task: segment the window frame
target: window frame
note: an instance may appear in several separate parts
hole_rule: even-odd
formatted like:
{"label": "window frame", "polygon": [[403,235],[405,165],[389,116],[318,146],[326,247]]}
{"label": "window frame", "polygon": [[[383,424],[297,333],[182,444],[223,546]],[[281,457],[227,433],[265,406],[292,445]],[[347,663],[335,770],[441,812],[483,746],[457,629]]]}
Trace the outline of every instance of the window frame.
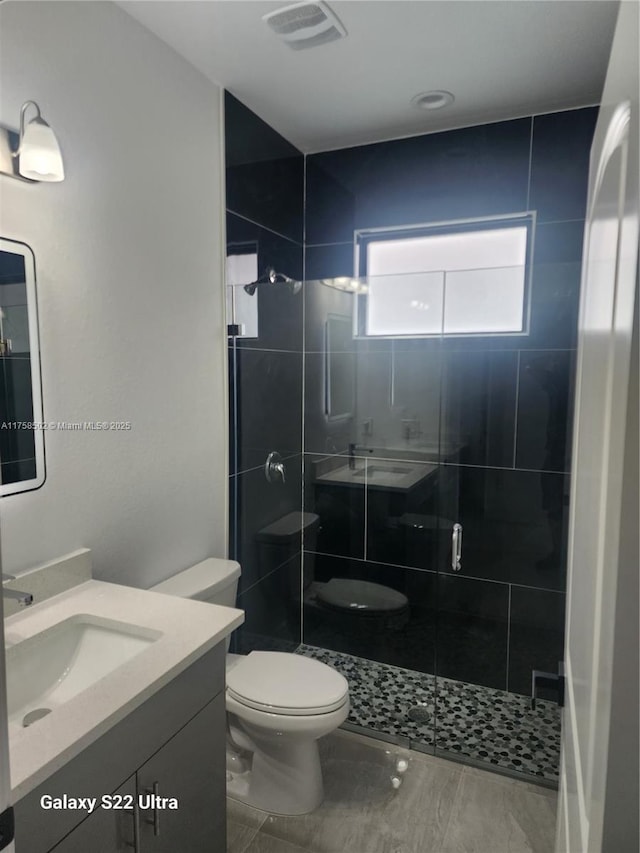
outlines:
{"label": "window frame", "polygon": [[523,315],[523,328],[517,331],[493,332],[489,331],[448,333],[443,330],[438,333],[419,333],[376,335],[367,333],[367,294],[361,294],[357,296],[354,320],[354,336],[360,339],[394,339],[526,337],[530,332],[533,257],[536,220],[536,211],[527,211],[518,213],[408,225],[354,230],[354,274],[358,277],[367,279],[367,248],[371,243],[394,240],[463,233],[512,227],[526,227],[527,233],[524,280]]}

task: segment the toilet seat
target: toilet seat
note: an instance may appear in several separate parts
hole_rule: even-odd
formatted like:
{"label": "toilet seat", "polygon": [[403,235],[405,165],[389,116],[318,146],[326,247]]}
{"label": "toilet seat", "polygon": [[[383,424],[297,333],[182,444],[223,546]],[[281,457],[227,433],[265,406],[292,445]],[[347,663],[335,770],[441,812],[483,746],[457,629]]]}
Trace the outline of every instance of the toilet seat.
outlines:
{"label": "toilet seat", "polygon": [[235,661],[233,666],[227,669],[227,694],[241,705],[271,714],[294,716],[307,716],[331,713],[344,705],[348,700],[348,683],[344,677],[329,666],[313,659],[290,653],[252,651],[247,656]]}

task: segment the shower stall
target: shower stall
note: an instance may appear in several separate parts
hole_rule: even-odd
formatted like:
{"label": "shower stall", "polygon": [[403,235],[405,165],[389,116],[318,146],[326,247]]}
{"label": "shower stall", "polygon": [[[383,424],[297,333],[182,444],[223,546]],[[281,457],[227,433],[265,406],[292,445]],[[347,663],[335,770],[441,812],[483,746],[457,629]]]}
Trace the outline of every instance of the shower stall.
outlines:
{"label": "shower stall", "polygon": [[565,576],[574,363],[588,151],[597,111],[585,109],[305,156],[231,96],[227,94],[227,289],[230,415],[230,552],[243,566],[238,603],[247,615],[236,650],[281,649],[315,657],[340,670],[349,680],[352,708],[346,726],[385,740],[553,785],[557,780],[561,725],[557,697],[540,679],[537,702],[531,703],[533,673],[556,674],[563,655]]}
{"label": "shower stall", "polygon": [[[559,708],[550,697],[530,707],[531,670],[553,670],[562,656],[563,580],[568,479],[563,469],[532,468],[531,454],[548,454],[549,437],[533,446],[530,425],[523,422],[519,439],[516,420],[529,420],[544,394],[549,404],[548,430],[561,383],[567,400],[571,359],[521,351],[516,337],[506,336],[489,350],[478,347],[479,339],[452,337],[376,337],[358,334],[357,323],[365,301],[392,288],[400,312],[403,290],[411,296],[418,277],[305,280],[299,296],[285,284],[260,285],[255,305],[261,312],[271,300],[303,314],[302,352],[265,351],[255,381],[269,394],[280,384],[280,424],[272,434],[255,406],[255,384],[242,372],[257,356],[239,334],[230,338],[230,360],[236,397],[235,426],[245,424],[246,406],[251,407],[255,447],[241,435],[238,443],[264,464],[274,450],[279,456],[252,471],[253,482],[233,491],[233,509],[240,538],[252,503],[267,502],[269,522],[236,544],[235,556],[250,570],[239,604],[248,610],[241,651],[264,647],[294,650],[332,665],[349,679],[352,707],[347,727],[417,749],[479,762],[551,782],[556,778],[560,738]],[[293,442],[291,448],[282,443],[288,421]],[[285,366],[301,371],[293,384]]]}

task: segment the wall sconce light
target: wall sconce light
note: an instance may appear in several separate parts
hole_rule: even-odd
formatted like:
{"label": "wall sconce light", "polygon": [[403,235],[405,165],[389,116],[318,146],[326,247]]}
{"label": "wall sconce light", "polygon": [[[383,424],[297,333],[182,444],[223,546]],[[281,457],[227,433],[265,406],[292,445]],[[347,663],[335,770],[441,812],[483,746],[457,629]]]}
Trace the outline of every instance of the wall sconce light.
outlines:
{"label": "wall sconce light", "polygon": [[[0,125],[0,173],[31,182],[58,182],[64,180],[64,166],[58,141],[52,129],[42,117],[38,104],[33,101],[26,101],[22,106],[20,114],[20,133]],[[30,106],[35,107],[36,115],[25,124],[25,115]]]}

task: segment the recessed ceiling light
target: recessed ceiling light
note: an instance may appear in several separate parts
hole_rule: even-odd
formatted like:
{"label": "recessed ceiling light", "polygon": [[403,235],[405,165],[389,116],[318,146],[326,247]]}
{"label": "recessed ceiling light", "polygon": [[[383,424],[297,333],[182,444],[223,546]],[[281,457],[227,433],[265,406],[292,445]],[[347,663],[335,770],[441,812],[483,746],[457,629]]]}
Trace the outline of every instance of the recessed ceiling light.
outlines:
{"label": "recessed ceiling light", "polygon": [[444,90],[434,90],[421,93],[412,98],[411,103],[414,108],[422,110],[437,110],[451,105],[455,99],[453,94]]}

